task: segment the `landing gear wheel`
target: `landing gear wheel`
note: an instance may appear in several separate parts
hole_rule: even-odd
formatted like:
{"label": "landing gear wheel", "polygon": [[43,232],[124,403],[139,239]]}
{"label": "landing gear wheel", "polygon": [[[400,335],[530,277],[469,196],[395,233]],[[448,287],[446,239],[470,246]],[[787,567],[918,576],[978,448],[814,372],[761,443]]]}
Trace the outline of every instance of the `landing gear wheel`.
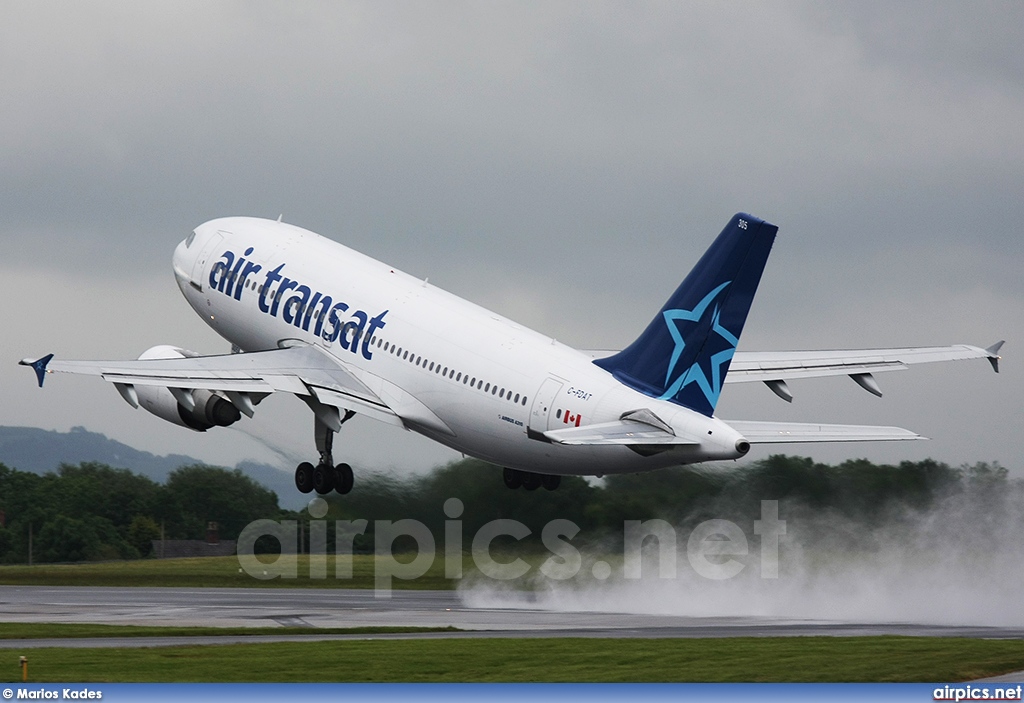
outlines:
{"label": "landing gear wheel", "polygon": [[335,468],[335,478],[336,480],[334,489],[340,494],[347,494],[352,490],[354,483],[354,477],[352,469],[347,463],[340,463]]}
{"label": "landing gear wheel", "polygon": [[297,467],[295,471],[295,485],[300,492],[305,494],[311,492],[314,488],[314,479],[313,481],[314,468],[312,464],[308,462],[302,462]]}
{"label": "landing gear wheel", "polygon": [[335,474],[333,466],[320,464],[313,471],[313,484],[315,489],[318,494],[323,495],[328,493],[335,488]]}
{"label": "landing gear wheel", "polygon": [[302,493],[308,493],[315,489],[319,495],[324,495],[334,490],[341,494],[345,494],[352,490],[353,477],[351,468],[346,464],[335,465],[332,452],[335,432],[356,413],[346,410],[344,416],[339,418],[336,411],[331,415],[327,415],[330,425],[321,419],[328,408],[312,397],[303,397],[314,413],[314,437],[319,457],[316,467],[304,461],[296,470],[296,486]]}
{"label": "landing gear wheel", "polygon": [[542,475],[542,487],[549,491],[554,491],[560,486],[561,476],[557,475]]}
{"label": "landing gear wheel", "polygon": [[525,490],[529,491],[533,491],[540,487],[542,483],[542,476],[532,472],[524,472],[522,479],[522,485]]}
{"label": "landing gear wheel", "polygon": [[522,475],[520,471],[506,467],[503,471],[503,481],[506,487],[514,490],[519,488],[522,484]]}

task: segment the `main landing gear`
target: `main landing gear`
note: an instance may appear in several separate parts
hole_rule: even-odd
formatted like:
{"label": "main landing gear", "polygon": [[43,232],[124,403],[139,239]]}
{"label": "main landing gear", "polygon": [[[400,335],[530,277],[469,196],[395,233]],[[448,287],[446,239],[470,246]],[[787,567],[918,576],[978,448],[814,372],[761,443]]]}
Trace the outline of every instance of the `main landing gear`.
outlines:
{"label": "main landing gear", "polygon": [[508,468],[503,469],[503,480],[506,487],[513,490],[522,487],[529,491],[533,491],[542,486],[547,490],[552,491],[556,490],[560,486],[561,476],[534,473]]}
{"label": "main landing gear", "polygon": [[[333,490],[343,495],[351,492],[354,482],[352,467],[345,463],[334,464],[332,452],[335,432],[329,428],[318,418],[315,422],[315,434],[316,444],[320,457],[316,466],[308,462],[299,463],[295,471],[295,483],[298,490],[303,493],[309,493],[314,490],[321,495],[327,494]],[[353,416],[354,412],[348,410],[339,424],[342,424]]]}

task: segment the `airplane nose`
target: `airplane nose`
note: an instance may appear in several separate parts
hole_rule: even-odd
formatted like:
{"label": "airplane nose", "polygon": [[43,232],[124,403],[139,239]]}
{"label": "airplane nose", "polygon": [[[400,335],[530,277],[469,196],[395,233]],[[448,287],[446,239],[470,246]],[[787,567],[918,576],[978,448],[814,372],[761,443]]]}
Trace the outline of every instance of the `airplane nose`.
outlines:
{"label": "airplane nose", "polygon": [[172,266],[178,286],[183,289],[188,283],[190,275],[189,271],[192,259],[192,255],[189,245],[194,237],[194,233],[177,245],[172,258]]}

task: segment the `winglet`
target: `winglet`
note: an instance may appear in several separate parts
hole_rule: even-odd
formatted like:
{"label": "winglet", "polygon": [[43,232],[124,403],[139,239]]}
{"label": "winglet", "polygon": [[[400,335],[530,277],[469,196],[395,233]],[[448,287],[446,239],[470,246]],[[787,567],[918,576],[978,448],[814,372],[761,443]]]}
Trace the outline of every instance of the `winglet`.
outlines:
{"label": "winglet", "polygon": [[24,359],[18,363],[21,365],[33,367],[38,379],[38,383],[40,388],[43,386],[46,370],[48,364],[54,355],[52,353],[36,360]]}
{"label": "winglet", "polygon": [[985,351],[988,355],[988,360],[996,373],[999,373],[999,367],[998,363],[1001,358],[998,353],[1006,340],[1002,340],[986,348]]}

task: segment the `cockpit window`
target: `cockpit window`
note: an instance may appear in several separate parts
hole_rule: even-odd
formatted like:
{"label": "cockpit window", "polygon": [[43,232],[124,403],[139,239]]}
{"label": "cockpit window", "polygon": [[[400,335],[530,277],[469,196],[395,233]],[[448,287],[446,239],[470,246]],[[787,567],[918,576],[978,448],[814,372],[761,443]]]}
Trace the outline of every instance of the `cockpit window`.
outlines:
{"label": "cockpit window", "polygon": [[193,230],[188,236],[186,240],[185,239],[186,248],[189,248],[193,242],[196,236],[196,234]]}

